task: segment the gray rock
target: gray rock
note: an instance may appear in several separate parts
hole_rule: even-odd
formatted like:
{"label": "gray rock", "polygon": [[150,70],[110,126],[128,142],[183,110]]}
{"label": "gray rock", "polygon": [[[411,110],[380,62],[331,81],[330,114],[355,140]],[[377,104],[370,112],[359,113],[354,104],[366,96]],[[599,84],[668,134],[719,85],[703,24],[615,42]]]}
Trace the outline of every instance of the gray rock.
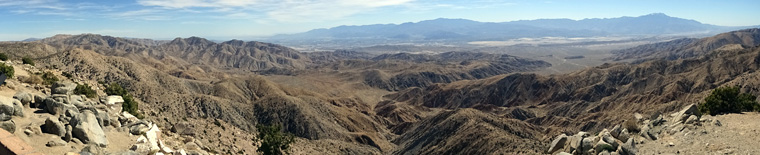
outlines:
{"label": "gray rock", "polygon": [[82,112],[76,117],[72,118],[71,123],[73,127],[72,132],[73,137],[77,138],[86,144],[97,144],[98,146],[105,147],[109,144],[107,140],[104,132],[98,123],[97,119],[95,115],[92,111],[86,110]]}
{"label": "gray rock", "polygon": [[594,147],[593,142],[594,141],[593,138],[589,137],[588,138],[584,138],[581,143],[581,147],[580,152],[587,152],[589,151]]}
{"label": "gray rock", "polygon": [[47,98],[41,95],[34,95],[34,103],[30,104],[30,107],[35,108],[45,109],[44,108],[44,100]]}
{"label": "gray rock", "polygon": [[24,131],[24,135],[25,134],[28,136],[32,136],[30,135],[34,134],[32,130],[28,129],[25,129]]}
{"label": "gray rock", "polygon": [[684,123],[687,124],[691,124],[698,123],[698,117],[695,115],[690,115],[686,120]]}
{"label": "gray rock", "polygon": [[95,110],[98,122],[101,127],[102,128],[111,124],[110,121],[110,119],[107,113],[107,112],[99,110]]}
{"label": "gray rock", "polygon": [[51,116],[52,117],[48,117],[45,121],[45,125],[44,123],[41,128],[44,133],[48,133],[59,136],[59,138],[64,137],[66,133],[66,129],[63,123],[60,122],[57,117]]}
{"label": "gray rock", "polygon": [[147,123],[140,121],[126,126],[130,128],[129,129],[130,133],[134,135],[141,135],[148,131],[149,131],[150,128]]}
{"label": "gray rock", "polygon": [[68,143],[60,139],[60,137],[53,137],[51,141],[47,142],[46,146],[49,147],[62,146],[64,146]]}
{"label": "gray rock", "polygon": [[600,140],[595,146],[594,148],[596,152],[600,152],[600,153],[604,151],[615,151],[616,149],[616,147],[614,147],[610,144],[609,144],[602,140]]}
{"label": "gray rock", "polygon": [[28,105],[34,100],[34,96],[26,92],[18,91],[13,97],[13,98],[18,100],[24,105]]}
{"label": "gray rock", "polygon": [[73,131],[73,127],[70,125],[66,125],[66,132],[63,138],[63,140],[68,142],[72,140],[73,136],[72,131]]}
{"label": "gray rock", "polygon": [[559,153],[555,155],[572,155],[572,154],[564,152],[559,152]]}
{"label": "gray rock", "polygon": [[15,112],[16,112],[15,107],[12,101],[10,103],[4,102],[0,102],[0,114],[4,114],[8,116],[14,116]]}
{"label": "gray rock", "polygon": [[568,151],[572,152],[576,150],[580,150],[580,147],[583,139],[582,135],[576,134],[577,135],[570,136],[568,139],[569,146],[570,150]]}
{"label": "gray rock", "polygon": [[0,113],[0,121],[6,121],[11,120],[12,116],[8,115],[4,113]]}
{"label": "gray rock", "polygon": [[187,122],[181,122],[173,125],[171,129],[172,132],[182,135],[194,136],[195,134],[194,128],[196,128],[193,125]]}
{"label": "gray rock", "polygon": [[613,148],[617,148],[619,145],[619,144],[616,140],[616,139],[611,136],[604,136],[603,138],[602,136],[602,141],[603,141],[613,146]]}
{"label": "gray rock", "polygon": [[100,155],[105,153],[104,149],[96,145],[92,144],[89,144],[82,148],[82,150],[80,152],[81,155],[83,153],[81,152],[94,154],[96,155]]}
{"label": "gray rock", "polygon": [[14,99],[12,102],[14,109],[14,114],[12,115],[17,116],[25,117],[24,116],[23,109],[24,105],[21,102],[21,101]]}
{"label": "gray rock", "polygon": [[713,122],[714,125],[717,126],[722,126],[722,124],[719,120],[715,119]]}
{"label": "gray rock", "polygon": [[634,155],[638,152],[635,145],[634,138],[629,138],[625,143],[621,145],[621,150],[620,154],[623,155]]}
{"label": "gray rock", "polygon": [[16,127],[15,122],[12,120],[8,120],[10,121],[6,121],[0,122],[0,128],[1,128],[11,133],[14,133],[16,129]]}
{"label": "gray rock", "polygon": [[618,138],[620,133],[621,132],[623,128],[622,129],[621,125],[618,125],[614,126],[612,130],[611,129],[610,133],[613,137]]}
{"label": "gray rock", "polygon": [[51,86],[52,94],[58,94],[71,95],[76,87],[77,86],[75,83],[69,82],[60,81],[55,83]]}
{"label": "gray rock", "polygon": [[627,129],[623,129],[619,135],[618,139],[622,141],[626,141],[630,138],[630,134]]}
{"label": "gray rock", "polygon": [[560,134],[562,135],[557,136],[552,142],[549,149],[546,153],[548,153],[550,154],[555,152],[563,148],[564,148],[565,145],[568,139],[568,137],[564,134]]}
{"label": "gray rock", "polygon": [[141,155],[137,152],[133,151],[122,151],[124,152],[108,153],[105,155]]}

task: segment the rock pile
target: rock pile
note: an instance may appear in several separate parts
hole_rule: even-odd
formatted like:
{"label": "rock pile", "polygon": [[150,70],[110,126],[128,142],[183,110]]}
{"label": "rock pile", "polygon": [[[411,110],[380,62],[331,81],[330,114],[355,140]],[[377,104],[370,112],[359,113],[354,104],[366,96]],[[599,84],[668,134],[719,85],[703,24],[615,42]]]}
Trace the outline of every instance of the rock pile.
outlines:
{"label": "rock pile", "polygon": [[625,123],[615,126],[611,130],[605,129],[594,136],[586,132],[580,132],[574,135],[570,136],[563,134],[558,136],[551,142],[550,148],[545,152],[551,154],[595,155],[603,154],[620,155],[632,155],[637,154],[636,144],[643,144],[645,140],[655,141],[665,134],[673,135],[679,133],[688,134],[695,130],[702,125],[710,125],[721,126],[720,120],[708,118],[702,118],[696,104],[692,104],[683,108],[683,109],[668,116],[655,115],[650,119],[646,119],[638,113],[634,115],[636,119],[636,123]]}
{"label": "rock pile", "polygon": [[597,154],[604,155],[614,154],[623,155],[633,155],[637,152],[634,138],[629,138],[629,134],[626,129],[621,129],[620,125],[617,125],[612,131],[605,129],[598,134],[594,136],[586,132],[580,132],[572,136],[568,136],[564,134],[560,135],[554,139],[546,153],[555,153],[558,151],[563,151],[556,154],[592,155],[590,154],[597,155]]}

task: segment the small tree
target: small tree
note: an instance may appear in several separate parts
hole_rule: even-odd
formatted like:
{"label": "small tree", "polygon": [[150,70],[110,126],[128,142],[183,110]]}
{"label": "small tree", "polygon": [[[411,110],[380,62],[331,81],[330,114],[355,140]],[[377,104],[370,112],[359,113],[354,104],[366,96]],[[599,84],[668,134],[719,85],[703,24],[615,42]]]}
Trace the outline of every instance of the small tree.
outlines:
{"label": "small tree", "polygon": [[13,66],[4,64],[5,63],[0,63],[0,73],[5,73],[8,78],[12,78],[14,75],[14,71],[15,73]]}
{"label": "small tree", "polygon": [[35,66],[35,64],[33,60],[29,57],[23,57],[22,59],[22,63],[24,64],[28,64],[32,66]]}
{"label": "small tree", "polygon": [[45,72],[41,75],[42,81],[43,79],[43,84],[47,85],[51,85],[58,81],[59,81],[58,77],[54,74],[51,72]]}
{"label": "small tree", "polygon": [[139,107],[138,103],[134,100],[133,96],[130,94],[118,84],[116,83],[111,83],[106,87],[105,92],[106,94],[111,95],[116,95],[121,96],[124,101],[122,105],[122,111],[126,111],[131,114],[141,119],[144,117],[139,113],[138,112]]}
{"label": "small tree", "polygon": [[261,141],[261,145],[257,151],[262,153],[266,155],[276,155],[289,154],[290,144],[294,142],[294,136],[291,134],[282,132],[282,127],[278,124],[271,125],[257,125],[257,129],[259,133],[257,138]]}
{"label": "small tree", "polygon": [[9,60],[8,59],[8,56],[4,53],[0,53],[0,60],[5,61]]}
{"label": "small tree", "polygon": [[77,85],[74,91],[75,94],[84,95],[89,98],[93,98],[97,97],[97,93],[93,90],[92,90],[90,86],[86,84],[82,85]]}
{"label": "small tree", "polygon": [[740,93],[739,86],[734,86],[732,87],[722,87],[714,89],[709,96],[704,99],[705,102],[699,105],[699,109],[702,113],[706,113],[712,115],[722,114],[729,113],[738,113],[743,112],[760,110],[760,106],[756,100],[756,96],[750,94],[744,93]]}

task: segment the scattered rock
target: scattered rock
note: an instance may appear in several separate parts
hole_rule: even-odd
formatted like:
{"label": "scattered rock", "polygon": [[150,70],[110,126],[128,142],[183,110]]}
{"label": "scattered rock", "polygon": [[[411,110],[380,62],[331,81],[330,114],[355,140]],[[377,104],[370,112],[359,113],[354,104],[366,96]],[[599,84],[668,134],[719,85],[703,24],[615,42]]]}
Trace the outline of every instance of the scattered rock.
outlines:
{"label": "scattered rock", "polygon": [[598,141],[594,148],[596,152],[609,151],[613,151],[615,150],[615,146],[614,148],[611,144],[609,144],[602,140]]}
{"label": "scattered rock", "polygon": [[722,126],[721,122],[718,120],[716,118],[713,122],[714,125],[717,126]]}
{"label": "scattered rock", "polygon": [[27,136],[31,136],[33,133],[34,135],[33,131],[29,130],[30,129],[25,129],[24,132]]}
{"label": "scattered rock", "polygon": [[564,147],[566,143],[568,138],[565,134],[561,134],[553,140],[550,146],[549,150],[548,150],[545,152],[550,154],[555,152],[563,148],[565,148]]}
{"label": "scattered rock", "polygon": [[41,128],[44,133],[49,133],[63,138],[66,133],[66,129],[63,123],[61,123],[57,117],[53,116],[46,118],[45,123]]}
{"label": "scattered rock", "polygon": [[622,130],[619,135],[618,139],[622,141],[626,141],[630,138],[630,134],[629,134],[627,129],[622,129]]}

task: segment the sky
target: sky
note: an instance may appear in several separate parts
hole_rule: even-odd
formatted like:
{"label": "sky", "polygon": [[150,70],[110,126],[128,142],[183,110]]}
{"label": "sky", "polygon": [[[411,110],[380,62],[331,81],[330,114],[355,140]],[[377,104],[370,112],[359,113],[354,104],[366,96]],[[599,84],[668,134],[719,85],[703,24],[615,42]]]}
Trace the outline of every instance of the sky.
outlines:
{"label": "sky", "polygon": [[610,18],[626,16],[634,17],[654,13],[664,13],[670,16],[695,20],[709,24],[725,26],[741,26],[760,25],[760,8],[760,1],[756,0],[0,0],[0,41],[7,41],[49,37],[58,34],[75,34],[90,33],[123,37],[162,39],[197,36],[217,40],[246,39],[263,37],[279,34],[297,33],[319,28],[328,28],[343,25],[396,24],[441,18],[460,18],[486,22],[502,22],[520,20],[566,18],[578,20],[588,18]]}

